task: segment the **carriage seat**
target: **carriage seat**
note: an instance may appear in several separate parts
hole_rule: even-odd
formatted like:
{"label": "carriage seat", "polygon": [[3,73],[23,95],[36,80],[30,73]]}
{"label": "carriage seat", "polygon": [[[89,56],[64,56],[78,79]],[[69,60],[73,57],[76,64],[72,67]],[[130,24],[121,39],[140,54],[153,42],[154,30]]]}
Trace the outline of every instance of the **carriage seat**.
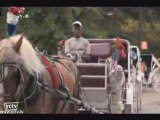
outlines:
{"label": "carriage seat", "polygon": [[[91,61],[90,61],[87,63],[77,63],[77,66],[79,70],[81,76],[80,78],[81,86],[84,87],[93,87],[104,88],[106,85],[107,87],[106,82],[107,82],[106,80],[107,68],[108,64],[104,63],[102,63],[98,62],[98,59],[106,59],[111,55],[111,44],[109,43],[91,43]],[[96,58],[97,58],[96,61],[95,58]],[[94,62],[93,60],[94,59]]]}
{"label": "carriage seat", "polygon": [[99,59],[105,59],[109,57],[110,55],[111,57],[111,44],[109,43],[91,43],[91,58],[91,62],[95,62],[96,61],[92,61],[92,59],[97,59],[96,63],[97,62],[98,62]]}
{"label": "carriage seat", "polygon": [[[83,71],[87,71],[85,70],[89,71],[90,67],[92,71],[93,70],[96,68],[98,69],[99,68],[103,68],[104,70],[105,64],[99,63],[98,64],[99,59],[107,59],[110,55],[111,57],[111,44],[109,43],[92,43],[90,44],[91,50],[91,60],[87,63],[77,63],[78,68],[81,69],[80,72],[81,70]],[[82,67],[83,68],[85,69],[82,70]]]}
{"label": "carriage seat", "polygon": [[[91,43],[91,61],[88,63],[77,63],[77,66],[79,70],[82,73],[80,74],[91,75],[95,75],[97,74],[105,76],[103,75],[105,75],[105,71],[106,65],[107,64],[98,62],[98,59],[107,59],[111,54],[111,44],[109,43]],[[97,58],[96,62],[95,59],[95,58]],[[99,70],[100,72],[100,73],[98,72]],[[94,62],[93,60],[94,58]]]}

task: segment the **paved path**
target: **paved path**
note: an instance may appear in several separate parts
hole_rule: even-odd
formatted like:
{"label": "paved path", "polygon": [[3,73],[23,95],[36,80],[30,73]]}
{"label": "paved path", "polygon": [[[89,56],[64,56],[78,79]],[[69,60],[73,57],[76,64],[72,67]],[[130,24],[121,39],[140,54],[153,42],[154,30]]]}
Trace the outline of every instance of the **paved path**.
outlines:
{"label": "paved path", "polygon": [[142,114],[160,114],[160,91],[159,93],[153,92],[153,89],[151,88],[145,88],[142,95],[142,110],[139,112]]}

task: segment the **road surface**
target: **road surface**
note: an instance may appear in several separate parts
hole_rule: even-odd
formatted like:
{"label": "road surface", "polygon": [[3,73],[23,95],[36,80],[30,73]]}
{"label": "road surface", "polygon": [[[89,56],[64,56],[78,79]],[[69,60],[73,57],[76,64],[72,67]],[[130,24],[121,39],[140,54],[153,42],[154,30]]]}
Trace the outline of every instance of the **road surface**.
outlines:
{"label": "road surface", "polygon": [[140,114],[160,114],[160,91],[159,93],[157,92],[153,92],[153,89],[151,88],[145,88],[142,95],[142,108],[140,112]]}

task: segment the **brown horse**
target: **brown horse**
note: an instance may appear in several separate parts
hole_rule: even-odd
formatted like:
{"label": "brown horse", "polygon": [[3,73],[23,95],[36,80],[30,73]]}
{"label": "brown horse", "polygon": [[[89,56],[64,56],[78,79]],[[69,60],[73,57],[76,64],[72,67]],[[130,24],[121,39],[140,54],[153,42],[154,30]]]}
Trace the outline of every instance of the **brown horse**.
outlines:
{"label": "brown horse", "polygon": [[[56,114],[77,113],[78,111],[78,105],[56,96],[58,95],[53,96],[43,90],[37,83],[37,82],[42,83],[46,86],[54,89],[54,82],[50,73],[46,68],[46,66],[42,63],[33,47],[26,37],[21,34],[17,35],[1,40],[0,45],[0,71],[1,75],[0,90],[0,99],[1,105],[2,107],[4,102],[19,102],[19,106],[24,112],[25,113],[35,113]],[[69,90],[70,95],[76,98],[80,97],[79,96],[79,89],[78,74],[76,65],[71,61],[66,59],[60,59],[59,62],[54,62],[55,66],[57,66],[62,69],[61,70],[61,76],[63,72],[64,84]]]}

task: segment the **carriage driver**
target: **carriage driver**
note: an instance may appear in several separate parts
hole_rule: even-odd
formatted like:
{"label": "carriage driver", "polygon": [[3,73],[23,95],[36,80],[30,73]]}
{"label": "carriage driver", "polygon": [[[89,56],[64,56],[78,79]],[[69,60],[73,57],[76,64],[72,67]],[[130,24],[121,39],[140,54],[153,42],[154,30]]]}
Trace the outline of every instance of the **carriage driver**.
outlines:
{"label": "carriage driver", "polygon": [[69,38],[71,39],[66,40],[65,45],[65,54],[72,52],[76,52],[80,54],[78,55],[80,55],[82,60],[81,62],[85,62],[89,61],[90,57],[91,50],[90,49],[90,44],[88,40],[82,37],[83,29],[82,23],[80,21],[77,21],[73,22],[72,30],[73,36],[74,37]]}

